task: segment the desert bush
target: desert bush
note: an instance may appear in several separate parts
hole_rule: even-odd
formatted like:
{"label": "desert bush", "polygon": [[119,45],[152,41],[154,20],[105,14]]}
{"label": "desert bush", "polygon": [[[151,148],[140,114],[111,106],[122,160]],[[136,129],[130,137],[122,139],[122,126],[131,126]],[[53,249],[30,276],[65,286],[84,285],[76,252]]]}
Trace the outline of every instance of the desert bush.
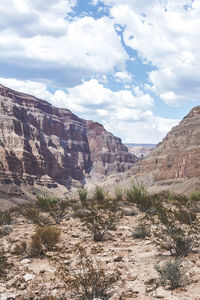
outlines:
{"label": "desert bush", "polygon": [[178,227],[175,225],[168,225],[167,227],[163,228],[162,229],[160,235],[160,244],[163,249],[170,251],[171,255],[176,257],[179,256],[184,256],[188,255],[189,252],[191,252],[195,244],[195,238],[191,236],[189,238],[182,228]]}
{"label": "desert bush", "polygon": [[66,214],[66,210],[70,205],[70,203],[66,200],[59,200],[55,202],[50,206],[49,207],[49,213],[50,215],[54,220],[56,224],[60,224],[61,222],[64,218]]}
{"label": "desert bush", "polygon": [[107,300],[110,296],[109,291],[112,286],[116,283],[120,276],[120,273],[116,270],[112,271],[112,273],[106,273],[99,263],[93,259],[87,254],[86,250],[82,247],[78,246],[76,250],[76,265],[72,270],[68,269],[64,271],[62,275],[66,285],[68,289],[72,292],[72,296],[73,296],[77,299],[91,300],[95,298],[98,298],[103,300]]}
{"label": "desert bush", "polygon": [[124,193],[122,189],[123,188],[117,187],[115,187],[114,192],[114,199],[118,202],[122,201],[123,199]]}
{"label": "desert bush", "polygon": [[10,225],[12,221],[12,216],[9,210],[4,210],[6,211],[0,211],[0,225]]}
{"label": "desert bush", "polygon": [[36,205],[43,211],[46,212],[48,212],[50,208],[54,205],[56,205],[54,204],[60,200],[56,197],[53,197],[48,194],[49,193],[44,193],[41,195],[38,194],[36,197],[37,197]]}
{"label": "desert bush", "polygon": [[197,191],[192,191],[190,194],[190,199],[193,201],[191,202],[198,203],[200,200],[200,190],[195,190]]}
{"label": "desert bush", "polygon": [[[192,217],[193,215],[190,211],[187,198],[181,195],[179,198],[177,194],[175,198],[170,199],[171,204],[168,202],[164,203],[157,203],[155,206],[155,214],[151,219],[154,224],[156,228],[153,233],[154,237],[157,238],[157,243],[164,249],[170,251],[171,255],[176,256],[185,256],[192,251],[193,247],[197,245],[197,241],[196,236],[198,227],[196,223],[196,216]],[[185,209],[183,206],[183,203],[189,209],[184,213]],[[184,202],[180,201],[181,198]]]}
{"label": "desert bush", "polygon": [[112,211],[104,209],[93,208],[87,216],[80,217],[81,220],[85,226],[88,230],[93,236],[94,241],[102,241],[104,236],[106,232],[115,228],[118,222],[120,217],[120,213],[116,211]]}
{"label": "desert bush", "polygon": [[10,268],[11,268],[11,264],[9,264],[5,255],[5,252],[3,248],[1,246],[0,249],[0,280],[6,280],[7,276],[7,273]]}
{"label": "desert bush", "polygon": [[78,188],[78,193],[79,197],[82,207],[83,207],[87,208],[88,206],[88,202],[87,197],[88,193],[86,189],[80,188],[79,190]]}
{"label": "desert bush", "polygon": [[142,223],[140,224],[134,228],[133,237],[137,239],[139,239],[137,238],[143,239],[150,236],[150,231],[149,227],[145,224]]}
{"label": "desert bush", "polygon": [[31,236],[31,240],[29,248],[29,255],[32,257],[36,257],[42,255],[46,254],[45,253],[45,250],[43,244],[42,246],[41,236],[40,238],[39,234],[35,233],[35,234]]}
{"label": "desert bush", "polygon": [[36,227],[35,233],[32,237],[32,241],[36,243],[40,243],[39,242],[44,246],[47,251],[52,250],[54,246],[58,243],[60,238],[61,232],[59,228],[50,226],[42,227],[38,227],[40,226]]}
{"label": "desert bush", "polygon": [[159,274],[160,278],[160,284],[165,287],[167,287],[170,289],[174,289],[185,285],[187,281],[185,274],[185,270],[183,269],[181,265],[182,261],[178,259],[174,260],[176,261],[168,261],[161,267],[160,268],[157,264],[155,267],[155,268]]}
{"label": "desert bush", "polygon": [[49,220],[48,216],[46,216],[42,215],[38,207],[36,207],[33,205],[27,205],[29,206],[25,206],[21,207],[21,214],[28,220],[32,222],[36,225],[41,226],[45,226],[49,224],[50,224],[50,220]]}
{"label": "desert bush", "polygon": [[126,191],[126,201],[130,202],[128,203],[133,203],[137,205],[142,211],[145,211],[151,208],[152,206],[151,196],[150,198],[147,192],[147,190],[144,184],[140,184],[138,183],[132,182],[131,186]]}
{"label": "desert bush", "polygon": [[96,186],[94,191],[94,195],[93,197],[96,201],[100,203],[104,201],[106,196],[106,195],[104,191],[101,187],[97,186]]}

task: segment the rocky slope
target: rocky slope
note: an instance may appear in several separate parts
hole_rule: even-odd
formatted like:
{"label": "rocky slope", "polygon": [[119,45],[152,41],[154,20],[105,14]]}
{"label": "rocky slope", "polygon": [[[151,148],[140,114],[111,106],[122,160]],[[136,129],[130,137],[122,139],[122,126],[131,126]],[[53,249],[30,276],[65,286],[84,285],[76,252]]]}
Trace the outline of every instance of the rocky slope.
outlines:
{"label": "rocky slope", "polygon": [[125,173],[118,174],[115,176],[111,175],[104,180],[102,184],[104,188],[110,190],[111,187],[117,184],[123,187],[129,185],[131,180],[143,182],[148,186],[149,191],[153,193],[162,191],[163,190],[169,190],[176,193],[183,193],[187,194],[195,190],[200,189],[200,106],[198,106],[193,108],[187,116],[176,126],[169,132],[160,144],[145,158],[136,162],[132,168]]}
{"label": "rocky slope", "polygon": [[109,232],[107,238],[101,242],[94,242],[90,234],[82,226],[78,218],[74,218],[72,214],[67,217],[59,226],[62,232],[60,241],[52,251],[47,252],[45,256],[31,258],[26,256],[13,254],[13,250],[17,243],[23,241],[30,242],[31,236],[34,232],[34,225],[22,218],[18,218],[13,225],[10,225],[11,234],[5,236],[1,236],[1,244],[5,250],[8,262],[13,264],[8,275],[7,281],[0,283],[0,300],[17,299],[15,300],[38,299],[75,299],[69,296],[69,292],[64,283],[64,278],[58,277],[58,263],[63,261],[63,267],[69,267],[69,262],[76,261],[77,258],[74,253],[75,246],[79,243],[91,253],[91,257],[100,262],[100,266],[104,268],[107,272],[112,272],[117,269],[121,272],[120,280],[112,287],[110,300],[131,300],[135,299],[142,300],[146,299],[151,300],[155,299],[174,300],[199,300],[200,263],[199,252],[197,251],[188,255],[185,260],[184,264],[189,280],[189,284],[184,287],[171,291],[158,285],[158,275],[154,267],[156,264],[160,264],[172,258],[169,253],[157,247],[151,238],[139,239],[133,238],[132,233],[142,217],[141,214],[134,216],[124,216],[120,221],[116,229]]}
{"label": "rocky slope", "polygon": [[139,177],[144,176],[148,176],[154,182],[170,180],[171,183],[183,179],[183,180],[200,177],[200,105],[191,110],[189,114],[176,126],[169,132],[163,140],[157,147],[154,151],[152,151],[148,157],[141,161],[140,165],[135,172]]}
{"label": "rocky slope", "polygon": [[56,187],[60,185],[64,187],[78,186],[83,185],[88,174],[98,172],[103,175],[128,170],[134,163],[138,159],[133,155],[128,153],[128,149],[122,144],[120,139],[107,132],[100,124],[80,119],[69,110],[56,108],[47,102],[26,94],[17,92],[0,85],[0,175],[1,191],[16,193],[16,187],[23,184],[45,186],[49,188]]}

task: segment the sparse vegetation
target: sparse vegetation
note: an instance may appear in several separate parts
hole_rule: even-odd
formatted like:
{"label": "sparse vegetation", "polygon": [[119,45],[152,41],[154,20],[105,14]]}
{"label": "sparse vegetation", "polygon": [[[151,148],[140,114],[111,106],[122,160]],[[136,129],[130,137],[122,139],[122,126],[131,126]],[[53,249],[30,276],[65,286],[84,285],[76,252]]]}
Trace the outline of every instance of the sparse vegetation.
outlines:
{"label": "sparse vegetation", "polygon": [[168,227],[162,229],[162,233],[161,238],[162,236],[162,240],[160,243],[163,249],[170,251],[171,255],[174,256],[184,256],[188,255],[189,252],[191,252],[195,244],[195,240],[193,236],[189,237],[184,231],[184,230],[179,227],[175,227],[175,225],[170,225],[172,226],[166,226]]}
{"label": "sparse vegetation", "polygon": [[108,273],[102,268],[98,262],[91,258],[91,256],[87,254],[86,250],[82,247],[78,246],[76,250],[76,266],[73,267],[73,270],[67,269],[67,272],[62,273],[65,283],[72,293],[72,296],[76,299],[84,299],[91,300],[95,298],[99,298],[103,300],[107,300],[110,296],[109,289],[116,283],[120,276],[120,273],[116,270],[112,271],[112,273]]}
{"label": "sparse vegetation", "polygon": [[114,197],[115,201],[116,201],[118,202],[123,201],[124,193],[122,189],[123,188],[117,187],[115,187],[114,192]]}
{"label": "sparse vegetation", "polygon": [[68,201],[66,200],[59,200],[55,202],[49,207],[49,213],[51,217],[52,217],[56,224],[60,224],[61,222],[64,218],[66,214],[66,210],[69,206],[70,205]]}
{"label": "sparse vegetation", "polygon": [[61,232],[59,228],[55,227],[48,226],[46,227],[38,227],[40,226],[36,227],[34,235],[33,234],[31,238],[30,251],[30,255],[33,256],[37,256],[41,254],[44,254],[46,250],[47,251],[53,250],[53,248],[58,242],[59,241]]}
{"label": "sparse vegetation", "polygon": [[[127,191],[117,187],[113,196],[98,186],[90,198],[85,189],[78,189],[79,201],[72,199],[61,200],[57,198],[51,201],[49,196],[42,195],[36,204],[23,205],[10,211],[8,215],[4,214],[5,219],[9,220],[9,214],[12,221],[13,232],[7,237],[1,231],[12,226],[3,224],[0,228],[0,232],[4,247],[8,253],[0,252],[0,268],[2,261],[3,270],[0,279],[8,278],[12,280],[12,273],[8,272],[10,265],[6,263],[11,259],[16,264],[12,271],[15,275],[23,269],[23,277],[27,271],[26,267],[30,263],[30,271],[38,263],[38,259],[30,259],[35,256],[43,260],[41,270],[34,274],[33,279],[29,280],[33,274],[26,275],[29,281],[23,280],[21,285],[16,278],[15,285],[25,287],[34,287],[39,283],[39,287],[43,287],[44,281],[48,278],[44,268],[50,264],[53,270],[57,268],[56,274],[61,275],[62,281],[59,277],[55,278],[53,271],[50,276],[54,289],[40,289],[41,294],[34,295],[43,299],[80,299],[88,300],[96,298],[108,300],[114,290],[114,284],[118,285],[116,291],[122,299],[133,296],[127,292],[120,294],[119,289],[123,282],[132,278],[124,273],[119,285],[117,281],[120,275],[115,266],[123,270],[125,261],[131,264],[132,256],[125,253],[141,251],[154,251],[150,240],[159,246],[159,256],[155,256],[156,260],[165,256],[164,250],[170,251],[166,254],[171,254],[172,260],[161,263],[155,267],[159,275],[160,284],[169,289],[174,289],[188,283],[187,279],[184,275],[183,263],[180,259],[191,253],[186,259],[190,261],[198,259],[197,254],[199,223],[200,214],[197,208],[198,204],[197,195],[188,197],[165,192],[154,194],[148,194],[144,185],[134,183]],[[61,229],[65,236],[72,240],[68,243],[62,243],[63,250],[56,246],[60,239]],[[146,283],[150,290],[159,285],[155,277],[153,282],[148,277]],[[132,243],[129,228],[133,228],[132,238],[143,239],[151,237],[148,242],[140,241]],[[59,226],[62,220],[67,217],[67,211],[71,211],[68,221]],[[196,276],[192,272],[192,264],[188,264],[192,279],[196,280]],[[82,234],[85,229],[91,234],[91,238]],[[153,255],[150,259],[150,273],[154,262]],[[77,242],[82,242],[75,249],[75,253],[73,244]],[[108,272],[103,267],[107,264],[112,273]],[[136,268],[142,267],[142,260]],[[23,259],[18,270],[19,262]],[[95,261],[95,254],[99,260]],[[136,214],[130,211],[137,210]],[[103,241],[103,243],[93,243],[95,242]],[[121,225],[118,230],[119,220]],[[30,236],[34,228],[35,232]],[[10,232],[6,229],[5,234]],[[22,231],[18,229],[22,226]]]}
{"label": "sparse vegetation", "polygon": [[36,225],[41,226],[45,226],[50,224],[50,220],[48,216],[49,215],[45,215],[41,214],[41,212],[38,207],[32,206],[34,205],[30,205],[28,206],[22,206],[21,209],[21,214],[28,220],[32,222]]}
{"label": "sparse vegetation", "polygon": [[58,197],[53,197],[51,196],[46,192],[41,195],[38,194],[37,196],[37,200],[36,204],[40,209],[41,210],[45,212],[48,212],[50,208],[56,204],[59,200]]}
{"label": "sparse vegetation", "polygon": [[88,208],[86,207],[88,207],[88,203],[87,198],[88,193],[86,189],[80,188],[79,190],[78,188],[78,193],[79,197],[82,207]]}
{"label": "sparse vegetation", "polygon": [[130,188],[129,187],[126,191],[126,201],[131,204],[135,204],[139,207],[141,211],[145,211],[152,207],[152,203],[151,198],[148,194],[145,185],[141,183],[141,184],[133,182],[132,181]]}
{"label": "sparse vegetation", "polygon": [[181,265],[182,261],[178,259],[174,260],[176,261],[168,261],[161,267],[160,267],[156,265],[155,268],[159,274],[160,278],[160,284],[165,287],[167,287],[170,289],[174,289],[185,285],[187,281],[185,274],[185,271]]}
{"label": "sparse vegetation", "polygon": [[99,203],[103,202],[105,199],[106,195],[104,191],[101,187],[97,186],[95,188],[94,195],[94,199]]}
{"label": "sparse vegetation", "polygon": [[198,232],[199,224],[197,216],[197,213],[193,211],[193,206],[190,200],[186,196],[182,195],[168,195],[168,198],[162,202],[158,201],[154,203],[154,215],[150,217],[151,221],[156,225],[155,229],[153,233],[155,238],[157,239],[157,243],[164,249],[170,251],[171,255],[176,256],[184,256],[188,255],[197,244],[197,240],[196,235]]}
{"label": "sparse vegetation", "polygon": [[100,209],[93,209],[88,216],[82,217],[81,216],[81,220],[87,229],[92,233],[94,241],[99,242],[97,241],[102,241],[104,236],[106,232],[114,228],[117,224],[119,220],[120,216],[119,212]]}

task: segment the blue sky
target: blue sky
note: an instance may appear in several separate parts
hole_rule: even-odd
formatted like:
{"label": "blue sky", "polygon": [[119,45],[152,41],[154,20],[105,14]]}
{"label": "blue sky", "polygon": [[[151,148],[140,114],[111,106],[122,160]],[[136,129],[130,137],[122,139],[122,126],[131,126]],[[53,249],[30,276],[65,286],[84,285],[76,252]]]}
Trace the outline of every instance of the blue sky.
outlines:
{"label": "blue sky", "polygon": [[32,94],[48,101],[57,107],[66,107],[79,116],[86,119],[92,119],[103,124],[107,130],[122,138],[122,142],[145,143],[156,143],[162,140],[166,133],[184,117],[192,107],[199,105],[200,81],[200,0],[63,0],[2,0],[0,4],[0,83],[16,90]]}

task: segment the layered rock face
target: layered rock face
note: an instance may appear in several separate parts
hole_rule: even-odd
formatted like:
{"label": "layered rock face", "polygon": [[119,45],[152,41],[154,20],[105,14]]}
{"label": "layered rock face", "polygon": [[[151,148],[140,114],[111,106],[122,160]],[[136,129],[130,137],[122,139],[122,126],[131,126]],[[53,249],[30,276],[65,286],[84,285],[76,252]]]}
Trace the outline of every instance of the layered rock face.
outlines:
{"label": "layered rock face", "polygon": [[127,148],[121,144],[120,140],[107,132],[101,125],[90,121],[88,122],[79,118],[69,110],[56,108],[47,102],[25,94],[19,93],[0,85],[0,182],[4,184],[14,183],[18,185],[22,183],[32,185],[35,183],[49,187],[56,187],[58,183],[68,188],[76,182],[84,183],[85,176],[93,170],[105,174],[116,171],[121,171],[129,169],[134,163],[137,158],[133,155],[129,154]]}
{"label": "layered rock face", "polygon": [[87,127],[87,134],[89,146],[91,153],[91,158],[93,165],[93,172],[100,174],[107,175],[114,172],[123,172],[129,169],[131,165],[135,163],[138,160],[136,156],[128,152],[128,148],[124,145],[122,143],[120,138],[116,137],[110,133],[106,131],[102,125],[96,122],[90,121],[86,121]]}
{"label": "layered rock face", "polygon": [[151,154],[145,159],[141,161],[140,168],[138,175],[145,174],[152,174],[153,180],[156,181],[168,179],[187,178],[197,177],[200,176],[200,105],[191,110],[189,114],[176,126],[172,128],[172,129],[163,140]]}

